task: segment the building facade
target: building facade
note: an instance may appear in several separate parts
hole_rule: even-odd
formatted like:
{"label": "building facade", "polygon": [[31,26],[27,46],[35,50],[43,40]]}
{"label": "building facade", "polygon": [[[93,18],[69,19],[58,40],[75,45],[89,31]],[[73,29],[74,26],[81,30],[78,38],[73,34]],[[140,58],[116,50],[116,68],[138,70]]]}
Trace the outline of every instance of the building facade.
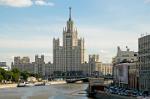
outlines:
{"label": "building facade", "polygon": [[90,76],[112,76],[112,64],[108,63],[104,63],[100,62],[99,57],[99,55],[92,54],[94,55],[89,55],[89,62],[84,62],[86,63],[82,64],[82,68],[84,69],[82,69],[84,74]]}
{"label": "building facade", "polygon": [[131,50],[126,46],[126,51],[122,51],[118,45],[117,51],[117,55],[113,58],[113,63],[118,64],[116,63],[127,62],[133,62],[138,60],[138,56],[137,58],[138,53],[133,51],[129,51]]}
{"label": "building facade", "polygon": [[96,71],[99,71],[100,75],[105,76],[112,76],[112,68],[113,68],[112,64],[108,63],[100,63],[98,66],[97,64]]}
{"label": "building facade", "polygon": [[51,76],[54,70],[53,65],[53,64],[49,62],[47,63],[45,63],[44,59],[44,55],[38,56],[39,55],[35,55],[35,60],[34,62],[30,62],[30,58],[28,57],[23,57],[21,58],[20,56],[16,57],[14,57],[14,62],[12,62],[11,66],[12,70],[14,68],[20,69],[18,70],[22,72],[26,71],[30,73],[39,74],[41,77],[46,78],[50,77],[50,74]]}
{"label": "building facade", "polygon": [[0,68],[1,68],[7,71],[11,69],[7,66],[6,62],[0,62]]}
{"label": "building facade", "polygon": [[145,35],[147,36],[144,36],[138,39],[138,43],[139,57],[139,86],[140,90],[146,91],[150,91],[150,35]]}
{"label": "building facade", "polygon": [[38,74],[44,77],[45,75],[45,66],[44,55],[40,55],[42,56],[40,57],[37,55],[35,55],[35,62],[33,62],[34,72],[36,74]]}
{"label": "building facade", "polygon": [[74,21],[72,20],[71,13],[71,8],[68,10],[70,11],[69,16],[69,20],[67,21],[67,25],[63,30],[63,44],[64,45],[60,46],[60,42],[59,39],[55,39],[54,37],[53,42],[53,61],[54,69],[55,71],[66,72],[80,72],[81,70],[81,64],[85,63],[84,62],[84,39],[80,38],[79,40],[78,36],[78,32],[74,25]]}
{"label": "building facade", "polygon": [[100,74],[97,69],[97,68],[101,63],[99,59],[99,55],[94,55],[96,54],[92,55],[89,55],[89,61],[90,75],[93,76],[99,76]]}
{"label": "building facade", "polygon": [[130,87],[134,88],[135,86],[137,87],[138,82],[137,78],[138,80],[137,74],[138,72],[134,70],[137,70],[138,64],[137,65],[138,61],[138,53],[133,51],[130,51],[128,47],[126,47],[127,49],[126,51],[122,51],[119,46],[117,49],[117,54],[115,58],[113,58],[113,79],[115,84],[121,87],[124,87],[128,88]]}
{"label": "building facade", "polygon": [[129,78],[128,87],[131,89],[139,89],[139,71],[138,66],[139,68],[139,62],[137,61],[138,62],[131,63],[127,66],[129,66],[128,69],[128,80]]}
{"label": "building facade", "polygon": [[50,62],[49,62],[45,64],[45,77],[48,78],[52,78],[53,76],[54,71],[54,67],[52,63]]}
{"label": "building facade", "polygon": [[27,71],[31,73],[34,73],[34,69],[32,63],[30,63],[30,58],[28,57],[22,57],[22,58],[19,56],[15,57],[14,58],[14,62],[12,62],[11,67],[12,69],[15,68],[19,69],[21,71]]}

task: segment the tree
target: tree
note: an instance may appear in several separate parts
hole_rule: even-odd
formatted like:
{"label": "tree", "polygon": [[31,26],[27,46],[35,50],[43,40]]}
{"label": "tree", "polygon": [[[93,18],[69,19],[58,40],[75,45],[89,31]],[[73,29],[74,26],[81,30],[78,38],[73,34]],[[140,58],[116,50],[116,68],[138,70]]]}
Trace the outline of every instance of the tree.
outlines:
{"label": "tree", "polygon": [[5,73],[6,71],[4,69],[0,68],[0,83],[3,79],[4,80]]}
{"label": "tree", "polygon": [[12,76],[12,81],[17,82],[18,82],[18,81],[20,77],[20,75],[16,73],[15,72]]}
{"label": "tree", "polygon": [[19,80],[20,76],[20,71],[16,68],[14,68],[14,70],[13,68],[11,72],[13,73],[12,78],[13,81],[17,82]]}
{"label": "tree", "polygon": [[13,73],[10,71],[6,71],[4,77],[4,79],[8,81],[11,80],[12,80]]}
{"label": "tree", "polygon": [[21,76],[23,80],[27,80],[27,79],[30,75],[31,74],[26,71],[22,72],[21,71]]}
{"label": "tree", "polygon": [[20,74],[20,71],[16,68],[15,68],[10,71],[13,73]]}
{"label": "tree", "polygon": [[4,69],[0,68],[0,74],[4,76],[6,72]]}
{"label": "tree", "polygon": [[4,76],[0,74],[0,83],[4,78],[2,77]]}
{"label": "tree", "polygon": [[43,77],[39,74],[34,74],[34,77],[39,78]]}

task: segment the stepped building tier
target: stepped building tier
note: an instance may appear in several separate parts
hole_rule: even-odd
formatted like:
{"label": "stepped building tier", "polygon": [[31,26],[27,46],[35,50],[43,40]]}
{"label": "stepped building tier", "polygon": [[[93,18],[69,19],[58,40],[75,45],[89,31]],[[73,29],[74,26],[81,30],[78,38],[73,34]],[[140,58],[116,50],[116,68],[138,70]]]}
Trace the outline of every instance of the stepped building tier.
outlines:
{"label": "stepped building tier", "polygon": [[71,16],[71,8],[69,8],[69,20],[67,21],[67,25],[63,30],[63,44],[64,45],[60,46],[60,42],[59,39],[55,39],[54,37],[53,42],[53,62],[55,69],[55,71],[66,72],[80,72],[81,70],[81,64],[84,63],[84,39],[81,38],[80,40],[78,37],[78,32],[74,25],[74,23]]}

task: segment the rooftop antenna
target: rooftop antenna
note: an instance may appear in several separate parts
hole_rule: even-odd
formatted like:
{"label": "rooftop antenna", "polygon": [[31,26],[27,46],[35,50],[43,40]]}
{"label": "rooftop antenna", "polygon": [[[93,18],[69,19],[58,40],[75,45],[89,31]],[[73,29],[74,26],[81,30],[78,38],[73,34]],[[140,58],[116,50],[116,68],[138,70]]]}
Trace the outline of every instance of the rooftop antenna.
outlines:
{"label": "rooftop antenna", "polygon": [[69,8],[69,21],[71,21],[71,12],[72,8],[70,6]]}

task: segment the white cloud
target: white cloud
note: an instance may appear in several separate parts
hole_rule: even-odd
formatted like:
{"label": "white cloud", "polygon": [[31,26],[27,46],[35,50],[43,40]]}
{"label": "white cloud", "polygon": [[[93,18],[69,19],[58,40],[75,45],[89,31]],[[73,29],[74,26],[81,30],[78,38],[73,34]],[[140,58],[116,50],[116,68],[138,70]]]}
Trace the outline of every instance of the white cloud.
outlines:
{"label": "white cloud", "polygon": [[88,26],[84,25],[86,26],[79,26],[79,34],[80,36],[85,38],[85,46],[87,55],[90,54],[100,54],[100,58],[102,62],[111,62],[113,57],[116,55],[117,46],[126,47],[124,46],[129,46],[130,49],[136,51],[137,51],[138,43],[138,33],[134,32],[136,31],[131,31],[117,30],[106,27],[94,27]]}
{"label": "white cloud", "polygon": [[45,0],[36,0],[35,3],[35,5],[42,6],[54,6],[54,3],[50,2],[46,2]]}
{"label": "white cloud", "polygon": [[150,3],[150,0],[144,0],[144,3]]}
{"label": "white cloud", "polygon": [[28,7],[34,4],[33,3],[31,0],[0,0],[0,5],[8,6],[15,7]]}
{"label": "white cloud", "polygon": [[14,7],[29,7],[33,5],[42,6],[54,6],[54,3],[46,1],[47,0],[0,0],[0,5]]}
{"label": "white cloud", "polygon": [[3,45],[1,46],[0,47],[0,48],[7,49],[47,49],[51,48],[52,44],[51,42],[53,41],[51,39],[53,38],[41,36],[39,37],[33,38],[26,40],[28,39],[24,40],[17,39],[3,38],[5,39],[1,38],[0,41],[0,45]]}
{"label": "white cloud", "polygon": [[1,46],[0,47],[0,56],[3,56],[1,57],[0,58],[1,61],[6,61],[10,67],[11,62],[13,61],[13,57],[16,56],[21,56],[21,57],[25,56],[29,56],[31,59],[31,61],[34,61],[34,57],[36,54],[43,55],[45,56],[45,60],[46,62],[51,61],[52,63],[52,38],[45,36],[41,37],[43,36],[37,37],[36,35],[36,37],[29,39],[24,40],[8,38],[1,38],[0,41],[0,45],[3,45]]}

